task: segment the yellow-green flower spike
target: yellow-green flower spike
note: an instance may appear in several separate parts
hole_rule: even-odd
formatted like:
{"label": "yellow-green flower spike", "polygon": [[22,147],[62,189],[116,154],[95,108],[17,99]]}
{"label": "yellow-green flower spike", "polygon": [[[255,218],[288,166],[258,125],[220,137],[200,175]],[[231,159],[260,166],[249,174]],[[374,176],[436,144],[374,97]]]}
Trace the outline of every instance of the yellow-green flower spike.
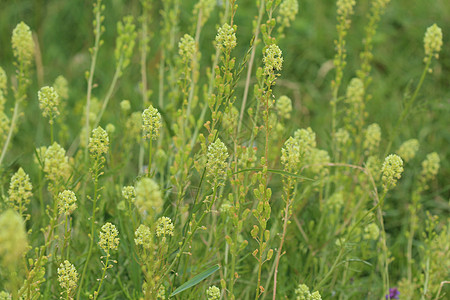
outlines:
{"label": "yellow-green flower spike", "polygon": [[163,236],[173,236],[174,234],[174,226],[171,219],[167,217],[162,217],[158,219],[156,223],[156,234],[158,237]]}
{"label": "yellow-green flower spike", "polygon": [[264,67],[264,75],[271,75],[275,74],[275,71],[281,71],[283,62],[282,52],[278,46],[274,44],[272,44],[265,50],[263,59]]}
{"label": "yellow-green flower spike", "polygon": [[236,28],[234,25],[233,27],[226,23],[221,27],[219,29],[216,38],[216,46],[219,50],[223,52],[230,51],[235,48],[237,44],[235,32],[236,32]]}
{"label": "yellow-green flower spike", "polygon": [[98,158],[102,156],[108,152],[109,146],[109,138],[107,133],[103,128],[99,126],[93,130],[92,131],[88,146],[91,157],[96,158]]}
{"label": "yellow-green flower spike", "polygon": [[119,243],[119,239],[118,237],[119,233],[115,226],[109,222],[108,222],[103,225],[101,229],[100,236],[99,246],[103,249],[105,253],[109,253],[109,250],[117,250],[118,248]]}
{"label": "yellow-green flower spike", "polygon": [[32,185],[29,177],[22,168],[18,168],[20,169],[12,176],[9,188],[8,195],[9,193],[8,201],[12,207],[22,215],[27,210],[26,206],[30,203],[30,199],[33,194],[32,191]]}
{"label": "yellow-green flower spike", "polygon": [[180,40],[180,41],[178,45],[179,49],[178,52],[180,56],[183,63],[187,64],[191,62],[195,54],[196,50],[196,46],[195,41],[191,35],[185,34]]}
{"label": "yellow-green flower spike", "polygon": [[296,15],[297,15],[299,7],[298,2],[297,0],[283,0],[280,5],[279,10],[279,14],[277,18],[278,22],[281,22],[282,26],[287,27],[289,27],[291,22],[294,21]]}
{"label": "yellow-green flower spike", "polygon": [[66,295],[68,299],[72,299],[71,294],[76,290],[78,279],[78,274],[76,268],[67,260],[64,261],[64,262],[60,264],[59,268],[57,270],[58,276],[58,280],[63,291],[61,293],[62,295]]}
{"label": "yellow-green flower spike", "polygon": [[135,237],[134,242],[135,240],[135,245],[139,246],[139,245],[146,249],[150,249],[152,245],[152,233],[149,227],[145,225],[141,224],[136,230],[135,233]]}
{"label": "yellow-green flower spike", "polygon": [[150,105],[142,114],[142,124],[143,138],[148,139],[156,140],[159,136],[160,132],[160,128],[162,127],[161,116],[157,109]]}
{"label": "yellow-green flower spike", "polygon": [[403,171],[403,162],[399,155],[394,154],[390,154],[390,155],[386,157],[381,170],[383,187],[386,191],[391,189],[396,186],[398,179],[400,179]]}
{"label": "yellow-green flower spike", "polygon": [[41,110],[44,117],[49,118],[49,123],[51,124],[53,123],[53,119],[60,114],[58,107],[60,102],[60,98],[58,94],[54,88],[53,87],[45,86],[46,87],[42,87],[38,93],[39,106]]}
{"label": "yellow-green flower spike", "polygon": [[439,57],[439,53],[441,50],[443,43],[443,36],[441,28],[439,27],[435,24],[433,24],[433,25],[427,28],[424,39],[424,45],[425,55],[424,62],[427,63],[433,56],[437,59]]}
{"label": "yellow-green flower spike", "polygon": [[145,218],[150,215],[150,217],[161,212],[163,204],[162,194],[158,184],[152,179],[147,177],[144,177],[139,180],[136,186],[136,196],[135,205],[141,215]]}
{"label": "yellow-green flower spike", "polygon": [[9,209],[0,214],[0,262],[5,266],[9,266],[16,267],[16,265],[22,258],[26,251],[28,246],[27,237],[23,220],[19,214],[13,210]]}
{"label": "yellow-green flower spike", "polygon": [[207,153],[206,174],[207,178],[216,185],[222,182],[225,177],[226,173],[227,165],[228,167],[227,159],[229,155],[227,151],[227,148],[223,142],[218,138],[215,142],[210,144],[208,147]]}
{"label": "yellow-green flower spike", "polygon": [[219,288],[213,285],[208,288],[206,292],[208,298],[206,299],[211,300],[216,300],[220,299],[221,293]]}
{"label": "yellow-green flower spike", "polygon": [[290,114],[292,111],[292,102],[290,98],[286,96],[282,95],[276,102],[276,109],[279,117],[286,119],[290,119],[291,115]]}
{"label": "yellow-green flower spike", "polygon": [[13,31],[12,36],[12,47],[14,56],[15,56],[20,64],[27,66],[31,64],[33,60],[34,53],[35,47],[31,32],[30,27],[23,22],[20,22]]}
{"label": "yellow-green flower spike", "polygon": [[406,162],[408,162],[414,158],[419,148],[419,143],[417,139],[411,139],[406,141],[401,145],[397,151],[397,154]]}
{"label": "yellow-green flower spike", "polygon": [[72,214],[75,210],[77,207],[77,203],[76,205],[77,200],[76,196],[74,192],[70,190],[64,190],[63,192],[59,193],[58,198],[58,204],[59,214],[62,215],[68,216]]}
{"label": "yellow-green flower spike", "polygon": [[69,97],[69,91],[68,82],[66,78],[64,76],[60,75],[55,80],[53,86],[56,91],[57,94],[63,99],[67,100]]}

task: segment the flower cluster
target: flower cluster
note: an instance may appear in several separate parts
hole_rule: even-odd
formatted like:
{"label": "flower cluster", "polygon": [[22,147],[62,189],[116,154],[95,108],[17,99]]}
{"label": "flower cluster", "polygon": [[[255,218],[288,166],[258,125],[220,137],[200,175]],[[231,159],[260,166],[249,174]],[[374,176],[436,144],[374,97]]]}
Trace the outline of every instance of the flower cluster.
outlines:
{"label": "flower cluster", "polygon": [[135,28],[136,27],[133,21],[133,16],[125,16],[122,22],[117,22],[117,30],[118,36],[116,40],[115,57],[117,64],[122,58],[122,68],[126,68],[129,65],[131,56],[132,56],[136,38],[137,34]]}
{"label": "flower cluster", "polygon": [[77,207],[77,203],[76,205],[77,200],[76,196],[74,192],[70,190],[64,190],[63,192],[59,193],[58,198],[58,204],[59,214],[62,215],[68,216],[74,212]]}
{"label": "flower cluster", "polygon": [[380,126],[376,123],[372,123],[374,124],[369,125],[366,131],[365,135],[365,139],[363,143],[363,146],[366,151],[367,155],[368,154],[374,153],[377,149],[380,143],[381,139],[381,130]]}
{"label": "flower cluster", "polygon": [[140,245],[147,249],[150,249],[152,245],[152,234],[150,228],[147,226],[142,224],[136,229],[135,234],[135,239],[134,239],[136,246]]}
{"label": "flower cluster", "polygon": [[65,290],[60,294],[66,294],[68,298],[68,299],[72,299],[71,294],[76,290],[78,279],[78,274],[75,267],[67,260],[64,261],[64,262],[60,264],[60,266],[57,271],[58,275],[58,280],[62,289]]}
{"label": "flower cluster", "polygon": [[339,150],[341,151],[345,150],[347,145],[350,140],[350,136],[349,132],[345,129],[344,128],[340,128],[336,131],[334,139],[335,137],[336,144]]}
{"label": "flower cluster", "polygon": [[275,70],[276,71],[280,71],[282,68],[283,61],[282,52],[278,46],[274,44],[271,44],[264,52],[263,62],[264,64],[264,75],[274,75]]}
{"label": "flower cluster", "polygon": [[222,182],[226,174],[227,165],[227,159],[229,155],[227,151],[227,148],[223,142],[218,138],[215,142],[211,143],[208,147],[207,153],[206,176],[216,185]]}
{"label": "flower cluster", "polygon": [[122,188],[122,195],[125,199],[127,202],[131,202],[132,204],[135,200],[136,196],[136,191],[134,187],[132,186],[126,186]]}
{"label": "flower cluster", "polygon": [[320,293],[317,291],[316,291],[312,293],[310,292],[309,287],[304,284],[300,284],[295,290],[296,300],[320,300],[322,299]]}
{"label": "flower cluster", "polygon": [[346,93],[346,102],[349,103],[355,104],[360,103],[363,101],[364,93],[365,93],[364,89],[364,85],[361,79],[357,78],[352,78],[347,88]]}
{"label": "flower cluster", "polygon": [[381,175],[381,161],[377,156],[371,155],[373,156],[369,156],[366,163],[366,169],[368,170],[375,181],[379,180],[379,179]]}
{"label": "flower cluster", "polygon": [[125,125],[127,133],[129,138],[133,139],[133,138],[137,141],[139,141],[141,137],[142,121],[142,113],[138,112],[133,112],[127,120]]}
{"label": "flower cluster", "polygon": [[309,127],[306,129],[298,129],[294,134],[294,138],[299,141],[300,148],[302,152],[302,153],[306,154],[311,153],[312,149],[316,147],[316,135],[314,131]]}
{"label": "flower cluster", "polygon": [[143,111],[142,116],[142,124],[143,136],[145,139],[149,139],[156,140],[159,136],[159,132],[162,125],[161,118],[161,116],[157,109],[150,105],[148,108]]}
{"label": "flower cluster", "polygon": [[16,212],[10,209],[8,209],[0,215],[0,261],[5,265],[15,266],[15,264],[19,262],[26,250],[28,246],[27,239],[27,235],[25,229],[25,225],[20,215]]}
{"label": "flower cluster", "polygon": [[310,157],[309,155],[308,160],[308,161],[311,165],[311,171],[315,174],[320,174],[324,176],[328,173],[327,164],[330,163],[330,157],[327,151],[315,148],[311,151]]}
{"label": "flower cluster", "polygon": [[202,15],[201,21],[201,26],[205,25],[204,24],[209,18],[212,11],[216,5],[217,4],[216,0],[201,0],[196,3],[196,4],[194,8],[193,14],[196,15],[201,11]]}
{"label": "flower cluster", "polygon": [[355,6],[356,2],[355,0],[338,0],[337,3],[337,11],[338,15],[345,16],[347,16],[353,14],[353,7]]}
{"label": "flower cluster", "polygon": [[30,203],[30,199],[33,194],[32,191],[32,185],[29,177],[22,168],[18,168],[20,169],[12,176],[8,192],[9,196],[8,201],[12,207],[22,215],[25,210],[26,212],[26,206]]}
{"label": "flower cluster", "polygon": [[406,141],[401,145],[397,151],[397,154],[406,162],[407,162],[414,158],[419,148],[419,143],[417,139],[411,139]]}
{"label": "flower cluster", "polygon": [[142,177],[138,182],[136,186],[136,196],[135,205],[142,216],[146,217],[155,213],[157,214],[161,212],[163,204],[162,194],[160,189],[158,185],[154,180],[147,177]]}
{"label": "flower cluster", "polygon": [[187,64],[191,62],[192,61],[196,51],[196,45],[195,41],[192,36],[188,35],[190,34],[185,34],[180,40],[179,45],[178,43],[179,50],[178,52],[180,56],[183,63]]}
{"label": "flower cluster", "polygon": [[114,124],[110,123],[107,124],[105,129],[108,135],[112,135],[115,131],[116,129]]}
{"label": "flower cluster", "polygon": [[122,100],[120,103],[120,107],[123,112],[127,112],[131,109],[131,105],[129,100]]}
{"label": "flower cluster", "polygon": [[41,110],[44,117],[48,117],[49,119],[49,123],[53,125],[53,119],[60,114],[58,108],[60,101],[60,97],[56,91],[53,87],[45,86],[40,89],[38,93],[39,106]]}
{"label": "flower cluster", "polygon": [[107,133],[103,128],[99,126],[93,130],[92,131],[88,146],[90,154],[92,158],[97,159],[108,152],[109,142],[109,138]]}
{"label": "flower cluster", "polygon": [[296,0],[284,0],[280,5],[279,10],[279,14],[277,18],[278,22],[281,22],[284,27],[288,27],[290,26],[290,22],[294,20],[296,15],[298,12],[298,1]]}
{"label": "flower cluster", "polygon": [[429,181],[433,179],[437,174],[439,170],[440,166],[440,159],[439,155],[435,152],[434,152],[427,155],[425,160],[422,163],[421,179],[420,180],[425,186],[428,181]]}
{"label": "flower cluster", "polygon": [[171,219],[167,217],[162,217],[158,219],[156,223],[156,234],[158,237],[163,236],[169,235],[172,236],[174,235],[174,226]]}
{"label": "flower cluster", "polygon": [[276,102],[276,109],[279,116],[286,119],[290,119],[291,115],[290,114],[292,111],[292,102],[290,98],[289,97],[282,95]]}
{"label": "flower cluster", "polygon": [[99,246],[103,249],[105,253],[109,253],[109,250],[117,250],[119,244],[118,231],[114,225],[108,222],[103,225],[101,229],[100,236]]}
{"label": "flower cluster", "polygon": [[378,239],[380,232],[380,230],[377,224],[373,223],[371,223],[365,227],[364,230],[363,238],[366,240],[374,240],[374,241]]}
{"label": "flower cluster", "polygon": [[13,31],[12,36],[12,46],[14,55],[18,60],[22,64],[26,66],[31,64],[33,58],[35,47],[31,32],[30,27],[23,22],[20,22]]}
{"label": "flower cluster", "polygon": [[224,52],[228,52],[235,48],[237,44],[235,32],[236,32],[236,26],[230,26],[229,24],[225,23],[223,26],[218,29],[218,32],[215,40],[216,40],[217,45],[216,46],[220,51]]}
{"label": "flower cluster", "polygon": [[206,292],[208,298],[206,299],[211,300],[216,300],[220,299],[221,293],[219,288],[213,285],[208,288]]}
{"label": "flower cluster", "polygon": [[397,180],[401,178],[401,175],[403,171],[403,162],[399,155],[391,154],[386,157],[381,170],[382,176],[383,187],[386,191],[396,186]]}
{"label": "flower cluster", "polygon": [[435,24],[433,24],[433,25],[427,28],[424,39],[424,45],[425,55],[424,62],[427,63],[431,58],[433,55],[436,59],[437,58],[439,57],[439,53],[443,44],[443,36],[441,28],[440,28]]}
{"label": "flower cluster", "polygon": [[63,179],[67,178],[69,171],[68,173],[70,167],[68,162],[68,158],[65,154],[66,152],[58,143],[54,142],[51,146],[47,148],[44,157],[44,172],[46,173],[46,177],[51,181],[55,183],[60,183]]}
{"label": "flower cluster", "polygon": [[284,166],[285,171],[297,170],[300,163],[301,155],[301,154],[299,142],[298,140],[292,137],[290,137],[285,143],[284,147],[282,149],[281,162]]}
{"label": "flower cluster", "polygon": [[67,80],[64,76],[60,75],[55,80],[53,86],[57,94],[63,99],[68,99],[69,95],[68,81]]}

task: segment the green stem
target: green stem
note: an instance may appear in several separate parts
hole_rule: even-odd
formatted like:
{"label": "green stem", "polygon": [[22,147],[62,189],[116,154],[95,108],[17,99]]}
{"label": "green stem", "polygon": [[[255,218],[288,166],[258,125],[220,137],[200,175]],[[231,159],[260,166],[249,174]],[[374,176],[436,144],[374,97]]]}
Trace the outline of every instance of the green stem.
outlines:
{"label": "green stem", "polygon": [[54,141],[54,135],[53,122],[51,122],[50,125],[50,134],[51,142],[50,144],[52,145]]}
{"label": "green stem", "polygon": [[152,141],[153,141],[152,137],[150,137],[149,146],[149,155],[148,172],[148,177],[151,177],[151,173],[152,159]]}
{"label": "green stem", "polygon": [[[164,279],[168,274],[180,258],[184,251],[186,247],[190,242],[192,238],[200,226],[200,225],[202,221],[206,215],[211,209],[214,204],[216,198],[217,190],[217,186],[215,186],[214,189],[213,194],[213,198],[207,210],[203,211],[202,215],[201,216],[197,222],[195,222],[195,225],[190,234],[188,235],[180,249],[179,253],[177,255],[170,265],[164,273],[161,279]],[[156,290],[158,290],[160,285],[161,285],[161,281],[160,283],[157,287]]]}
{"label": "green stem", "polygon": [[82,274],[80,278],[80,284],[78,288],[77,299],[77,300],[80,299],[82,288],[84,281],[85,276],[89,263],[92,253],[94,241],[95,220],[96,214],[96,204],[97,200],[98,184],[98,174],[99,168],[97,160],[94,167],[95,168],[94,179],[94,190],[93,207],[91,221],[90,243],[89,244],[88,254],[83,268]]}
{"label": "green stem", "polygon": [[104,278],[105,278],[106,272],[108,268],[109,256],[110,258],[109,251],[109,247],[107,253],[106,257],[106,261],[103,270],[102,275],[99,286],[97,290],[94,294],[94,300],[98,298],[97,297],[101,289]]}
{"label": "green stem", "polygon": [[396,125],[395,126],[391,132],[389,139],[389,142],[385,152],[385,157],[388,154],[391,148],[393,141],[395,138],[398,132],[398,130],[401,124],[404,120],[408,114],[417,97],[419,90],[420,90],[425,78],[430,66],[431,60],[431,54],[430,56],[423,71],[418,84],[411,98],[410,98],[397,121]]}
{"label": "green stem", "polygon": [[15,103],[12,120],[11,119],[11,123],[7,137],[7,138],[4,144],[1,155],[0,156],[0,167],[5,156],[11,139],[13,134],[14,130],[19,114],[19,106],[20,100],[17,99]]}
{"label": "green stem", "polygon": [[427,257],[426,262],[425,279],[424,285],[423,287],[423,291],[421,296],[421,300],[425,300],[425,297],[428,291],[429,272],[430,270],[430,257]]}
{"label": "green stem", "polygon": [[90,129],[89,122],[91,97],[92,97],[93,82],[94,76],[97,57],[100,45],[100,39],[102,30],[101,25],[102,22],[101,17],[101,0],[97,0],[96,4],[98,9],[95,17],[96,21],[95,36],[95,40],[93,49],[92,58],[89,74],[87,90],[86,108],[85,123],[86,130],[85,141],[86,145],[85,150],[85,158],[87,162],[88,156],[88,148],[87,146],[89,142]]}
{"label": "green stem", "polygon": [[245,110],[246,104],[248,97],[250,83],[253,65],[255,57],[256,49],[256,42],[257,44],[260,28],[260,24],[261,24],[264,11],[265,4],[265,0],[260,0],[260,5],[259,9],[257,22],[254,35],[253,46],[251,53],[248,67],[247,72],[246,80],[244,89],[244,93],[241,107],[238,125],[237,134],[239,135],[242,124],[243,117]]}
{"label": "green stem", "polygon": [[118,80],[121,76],[122,71],[123,55],[124,54],[122,54],[119,59],[112,81],[110,85],[107,93],[103,101],[103,104],[95,122],[93,128],[97,127],[107,106],[116,86]]}

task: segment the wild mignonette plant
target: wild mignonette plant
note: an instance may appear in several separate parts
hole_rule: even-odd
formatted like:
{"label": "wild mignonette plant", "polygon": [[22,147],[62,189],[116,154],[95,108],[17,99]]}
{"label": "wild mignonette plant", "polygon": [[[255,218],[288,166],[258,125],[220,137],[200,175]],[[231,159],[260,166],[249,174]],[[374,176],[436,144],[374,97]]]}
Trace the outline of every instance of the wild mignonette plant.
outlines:
{"label": "wild mignonette plant", "polygon": [[[314,17],[334,15],[336,30],[326,43],[328,51],[323,56],[317,78],[305,78],[298,84],[293,70],[311,62],[301,43],[315,29],[306,24],[308,4],[295,0],[189,0],[109,2],[95,0],[85,40],[74,39],[83,53],[73,58],[86,74],[73,74],[70,67],[57,69],[47,57],[54,55],[48,45],[68,42],[45,39],[47,27],[39,27],[34,18],[25,18],[12,31],[10,53],[12,61],[0,61],[0,299],[308,299],[444,299],[449,292],[450,248],[449,202],[445,199],[448,152],[442,147],[431,148],[429,144],[443,138],[439,130],[417,124],[411,129],[407,119],[433,100],[423,89],[433,90],[446,68],[443,30],[436,24],[420,29],[425,32],[424,41],[408,39],[407,44],[423,51],[423,58],[407,57],[413,72],[402,72],[409,86],[385,82],[384,76],[393,69],[382,65],[401,56],[383,57],[379,52],[393,32],[385,24],[404,24],[392,19],[394,5],[388,0],[339,0],[325,11],[321,0],[314,3],[319,8]],[[388,100],[400,109],[384,112]],[[378,91],[390,89],[385,100]],[[435,118],[432,111],[426,117]]]}

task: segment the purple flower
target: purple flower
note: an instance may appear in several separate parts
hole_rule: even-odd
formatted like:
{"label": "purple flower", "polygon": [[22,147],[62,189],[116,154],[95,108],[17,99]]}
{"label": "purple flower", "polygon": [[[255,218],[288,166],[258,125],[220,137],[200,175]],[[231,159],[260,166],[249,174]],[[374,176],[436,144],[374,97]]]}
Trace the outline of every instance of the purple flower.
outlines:
{"label": "purple flower", "polygon": [[390,288],[389,291],[389,295],[386,295],[385,298],[389,300],[390,299],[399,299],[400,292],[399,291],[395,286],[394,288]]}

